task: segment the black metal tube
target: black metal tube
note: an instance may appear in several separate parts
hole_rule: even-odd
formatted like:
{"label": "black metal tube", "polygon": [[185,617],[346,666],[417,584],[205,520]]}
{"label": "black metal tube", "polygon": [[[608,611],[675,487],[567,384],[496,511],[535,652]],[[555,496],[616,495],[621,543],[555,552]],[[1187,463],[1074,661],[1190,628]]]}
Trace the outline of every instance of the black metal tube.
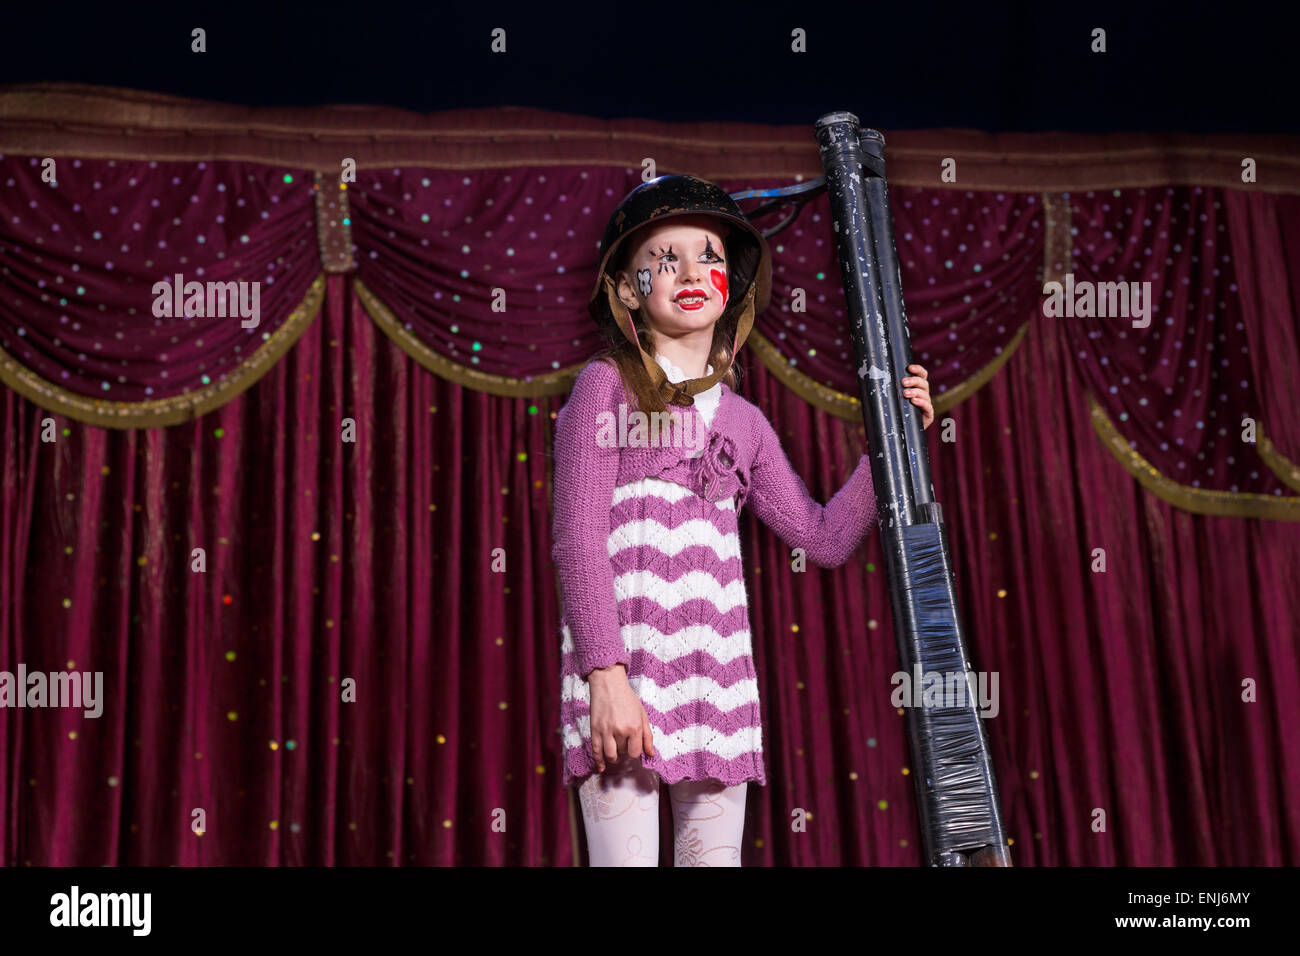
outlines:
{"label": "black metal tube", "polygon": [[[974,674],[965,651],[941,510],[934,497],[920,411],[903,394],[901,379],[910,374],[911,353],[885,180],[883,138],[876,130],[861,131],[857,117],[847,111],[823,115],[815,129],[828,186],[835,243],[842,274],[871,461],[898,653],[908,677],[954,677],[970,686]],[[930,865],[1010,865],[984,722],[972,698],[910,706],[907,712],[909,740],[916,772],[914,781],[925,856]]]}
{"label": "black metal tube", "polygon": [[[911,375],[907,368],[913,363],[909,329],[906,318],[901,276],[893,232],[893,222],[885,173],[884,138],[877,130],[859,130],[859,141],[864,155],[877,160],[865,185],[880,278],[882,300],[896,379],[901,384],[902,379]],[[924,436],[923,415],[918,407],[905,400],[903,404],[903,422],[915,503],[923,506],[935,500],[927,444]]]}
{"label": "black metal tube", "polygon": [[[894,382],[877,273],[861,173],[863,157],[858,141],[856,117],[848,113],[831,113],[815,125],[833,211],[844,213],[845,221],[835,219],[832,224],[845,288],[845,299],[868,439],[882,465],[873,464],[876,492],[881,505],[881,526],[890,528],[913,523],[911,476],[900,439],[903,417],[898,389],[891,386]],[[877,330],[879,334],[864,334],[867,328]]]}

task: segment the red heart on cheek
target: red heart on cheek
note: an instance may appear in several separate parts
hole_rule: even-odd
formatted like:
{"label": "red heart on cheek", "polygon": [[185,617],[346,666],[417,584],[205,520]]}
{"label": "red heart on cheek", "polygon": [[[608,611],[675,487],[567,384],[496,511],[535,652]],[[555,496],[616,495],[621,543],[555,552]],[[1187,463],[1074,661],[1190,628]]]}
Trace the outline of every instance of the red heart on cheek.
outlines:
{"label": "red heart on cheek", "polygon": [[723,298],[723,304],[725,305],[727,301],[728,290],[726,273],[715,269],[709,271],[712,285],[716,288]]}

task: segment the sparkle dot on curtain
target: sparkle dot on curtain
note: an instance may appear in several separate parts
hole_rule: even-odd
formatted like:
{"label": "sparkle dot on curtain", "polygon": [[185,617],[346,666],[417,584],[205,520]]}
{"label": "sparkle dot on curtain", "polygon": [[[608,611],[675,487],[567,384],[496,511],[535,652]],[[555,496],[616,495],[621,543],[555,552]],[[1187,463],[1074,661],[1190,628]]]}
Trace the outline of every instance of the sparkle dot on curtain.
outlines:
{"label": "sparkle dot on curtain", "polygon": [[225,653],[225,658],[228,662],[232,662],[236,660],[236,652],[232,650]]}
{"label": "sparkle dot on curtain", "polygon": [[435,739],[438,744],[445,744],[446,740],[445,736],[441,734],[438,734]]}
{"label": "sparkle dot on curtain", "polygon": [[294,750],[296,747],[296,741],[291,739],[286,741],[285,745],[286,749],[290,750]]}
{"label": "sparkle dot on curtain", "polygon": [[875,747],[877,744],[875,737],[869,737],[866,744],[870,747]]}
{"label": "sparkle dot on curtain", "polygon": [[238,717],[237,712],[233,711],[228,711],[227,716],[228,720],[233,722],[237,721]]}
{"label": "sparkle dot on curtain", "polygon": [[884,810],[888,809],[888,804],[887,800],[881,799],[878,803],[878,807],[880,810]]}
{"label": "sparkle dot on curtain", "polygon": [[1005,598],[1008,592],[1004,589],[999,589],[997,592],[997,596],[1000,598]]}

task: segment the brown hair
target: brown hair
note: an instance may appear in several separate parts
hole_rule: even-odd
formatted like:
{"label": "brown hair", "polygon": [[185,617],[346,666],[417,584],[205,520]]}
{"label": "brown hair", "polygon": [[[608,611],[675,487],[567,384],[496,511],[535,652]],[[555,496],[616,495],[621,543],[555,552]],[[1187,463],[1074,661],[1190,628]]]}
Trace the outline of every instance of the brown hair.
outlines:
{"label": "brown hair", "polygon": [[[634,396],[639,410],[649,413],[667,411],[667,403],[653,386],[638,352],[614,322],[604,324],[608,345],[593,356],[592,361],[611,361],[618,370],[626,391]],[[732,347],[738,325],[736,311],[742,302],[742,298],[731,301],[715,324],[708,362],[716,370],[725,364],[729,368],[720,380],[735,392],[738,385],[738,370],[734,362]],[[635,248],[637,234],[652,223],[648,223],[625,238],[608,265],[608,273],[613,277],[626,268]],[[654,359],[655,353],[651,337],[638,310],[629,310],[641,347]],[[725,236],[730,230],[722,220],[715,220],[723,233],[725,250]]]}

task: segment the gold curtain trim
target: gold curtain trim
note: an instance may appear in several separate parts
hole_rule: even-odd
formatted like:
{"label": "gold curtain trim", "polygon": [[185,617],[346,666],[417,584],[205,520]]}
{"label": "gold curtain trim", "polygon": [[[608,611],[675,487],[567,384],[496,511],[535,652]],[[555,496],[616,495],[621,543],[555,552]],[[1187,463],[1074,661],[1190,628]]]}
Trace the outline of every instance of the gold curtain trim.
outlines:
{"label": "gold curtain trim", "polygon": [[[783,384],[811,404],[843,419],[860,422],[862,418],[860,398],[819,383],[800,371],[788,361],[774,345],[759,332],[753,331],[748,339],[761,361]],[[941,393],[931,393],[936,417],[952,409],[986,384],[1001,368],[1022,342],[1029,326],[1026,321],[1019,329],[1001,353],[977,372],[954,387]]]}
{"label": "gold curtain trim", "polygon": [[1088,398],[1091,422],[1102,442],[1128,471],[1146,488],[1161,499],[1193,513],[1229,517],[1267,518],[1277,520],[1300,521],[1300,498],[1201,489],[1175,482],[1158,471],[1145,457],[1130,447],[1090,392]]}
{"label": "gold curtain trim", "polygon": [[1258,423],[1257,427],[1258,439],[1257,447],[1260,455],[1267,465],[1281,481],[1294,490],[1300,492],[1300,466],[1291,461],[1279,452],[1274,443],[1263,435],[1262,423]]}
{"label": "gold curtain trim", "polygon": [[387,306],[357,277],[352,285],[364,308],[379,328],[404,352],[424,368],[445,379],[466,387],[504,397],[534,397],[567,393],[584,365],[578,365],[526,379],[487,373],[459,364],[434,351],[406,329]]}
{"label": "gold curtain trim", "polygon": [[149,428],[186,422],[227,403],[256,383],[288,351],[318,314],[323,299],[325,276],[319,275],[313,282],[302,302],[269,338],[223,380],[181,395],[137,402],[119,402],[93,399],[67,390],[43,378],[0,349],[0,381],[42,408],[88,424],[121,429]]}
{"label": "gold curtain trim", "polygon": [[[784,384],[811,404],[843,419],[861,421],[861,402],[859,398],[814,381],[791,365],[772,343],[755,330],[751,334],[750,341],[763,364]],[[1044,192],[1041,197],[1044,226],[1043,268],[1045,276],[1055,276],[1057,272],[1053,259],[1059,255],[1065,259],[1064,273],[1069,271],[1070,206],[1067,199],[1059,194]],[[1030,323],[1026,320],[998,356],[974,375],[942,393],[932,393],[936,418],[967,399],[991,379],[1019,347],[1028,331]]]}

